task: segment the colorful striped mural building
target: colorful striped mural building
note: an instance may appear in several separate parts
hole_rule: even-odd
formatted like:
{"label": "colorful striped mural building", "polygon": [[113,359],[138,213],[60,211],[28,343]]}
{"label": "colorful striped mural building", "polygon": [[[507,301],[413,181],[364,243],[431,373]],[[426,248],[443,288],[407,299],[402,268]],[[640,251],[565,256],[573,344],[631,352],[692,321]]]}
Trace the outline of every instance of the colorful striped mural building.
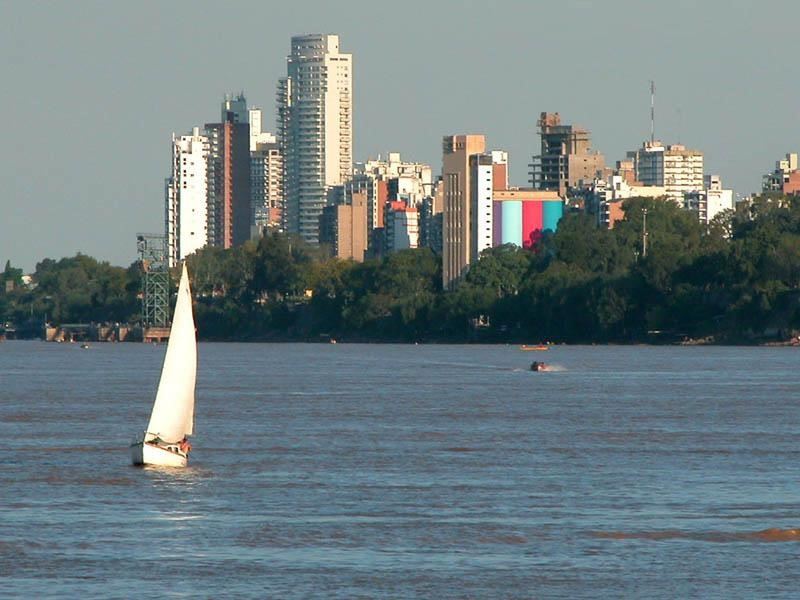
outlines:
{"label": "colorful striped mural building", "polygon": [[482,252],[490,248],[506,244],[514,244],[521,248],[532,248],[546,230],[555,231],[564,211],[564,203],[557,191],[509,187],[507,152],[501,150],[485,151],[485,137],[479,134],[444,136],[442,177],[443,187],[443,259],[442,280],[444,289],[453,289],[468,268],[470,263],[479,260]]}
{"label": "colorful striped mural building", "polygon": [[510,243],[525,248],[530,248],[538,241],[544,231],[556,231],[558,223],[563,215],[564,203],[557,192],[526,189],[494,190],[492,196],[492,245],[497,246]]}

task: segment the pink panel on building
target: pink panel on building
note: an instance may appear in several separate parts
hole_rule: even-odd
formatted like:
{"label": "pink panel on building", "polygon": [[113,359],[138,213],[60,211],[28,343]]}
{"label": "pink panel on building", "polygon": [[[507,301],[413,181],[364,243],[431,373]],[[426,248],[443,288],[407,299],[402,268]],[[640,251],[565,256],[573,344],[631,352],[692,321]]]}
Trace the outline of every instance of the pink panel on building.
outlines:
{"label": "pink panel on building", "polygon": [[531,248],[541,236],[541,232],[543,225],[543,201],[526,201],[522,202],[523,212],[523,227],[522,231],[523,237],[523,248]]}

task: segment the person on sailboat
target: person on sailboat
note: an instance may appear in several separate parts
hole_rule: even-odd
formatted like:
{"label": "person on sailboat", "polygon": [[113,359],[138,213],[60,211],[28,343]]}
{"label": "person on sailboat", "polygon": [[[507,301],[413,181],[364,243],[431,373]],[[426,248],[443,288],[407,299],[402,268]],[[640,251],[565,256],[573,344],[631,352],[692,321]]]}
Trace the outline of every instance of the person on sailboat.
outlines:
{"label": "person on sailboat", "polygon": [[179,446],[180,450],[185,454],[189,455],[188,454],[191,450],[191,445],[187,438],[185,437],[180,441]]}

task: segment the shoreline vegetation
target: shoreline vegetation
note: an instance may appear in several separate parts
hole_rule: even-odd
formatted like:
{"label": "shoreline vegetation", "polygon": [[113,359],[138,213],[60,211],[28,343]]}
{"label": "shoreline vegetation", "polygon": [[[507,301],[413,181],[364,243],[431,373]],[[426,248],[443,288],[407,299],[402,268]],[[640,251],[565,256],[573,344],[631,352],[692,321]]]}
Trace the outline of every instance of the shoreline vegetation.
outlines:
{"label": "shoreline vegetation", "polygon": [[[625,218],[611,230],[598,228],[592,215],[567,213],[554,233],[546,231],[531,251],[508,244],[484,251],[452,292],[441,288],[441,257],[428,248],[406,250],[360,263],[331,258],[325,247],[312,247],[291,236],[275,233],[233,249],[205,248],[187,259],[192,281],[199,338],[204,341],[428,343],[568,344],[798,345],[800,328],[800,198],[764,194],[719,215],[707,226],[700,224],[695,214],[666,201],[635,198],[624,203]],[[8,262],[0,276],[0,329],[14,330],[17,337],[40,337],[45,323],[138,323],[141,319],[141,267],[137,262],[124,269],[80,254],[70,258],[41,260],[29,278]],[[642,211],[647,208],[647,253],[643,252]]]}

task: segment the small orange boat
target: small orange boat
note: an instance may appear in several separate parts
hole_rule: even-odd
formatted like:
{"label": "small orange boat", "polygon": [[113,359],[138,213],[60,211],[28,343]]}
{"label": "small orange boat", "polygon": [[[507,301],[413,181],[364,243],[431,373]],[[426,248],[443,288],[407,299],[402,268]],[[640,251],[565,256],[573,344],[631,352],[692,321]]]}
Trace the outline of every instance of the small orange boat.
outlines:
{"label": "small orange boat", "polygon": [[533,346],[527,345],[522,345],[521,344],[520,349],[524,351],[545,351],[549,349],[550,348],[546,345],[537,345]]}

